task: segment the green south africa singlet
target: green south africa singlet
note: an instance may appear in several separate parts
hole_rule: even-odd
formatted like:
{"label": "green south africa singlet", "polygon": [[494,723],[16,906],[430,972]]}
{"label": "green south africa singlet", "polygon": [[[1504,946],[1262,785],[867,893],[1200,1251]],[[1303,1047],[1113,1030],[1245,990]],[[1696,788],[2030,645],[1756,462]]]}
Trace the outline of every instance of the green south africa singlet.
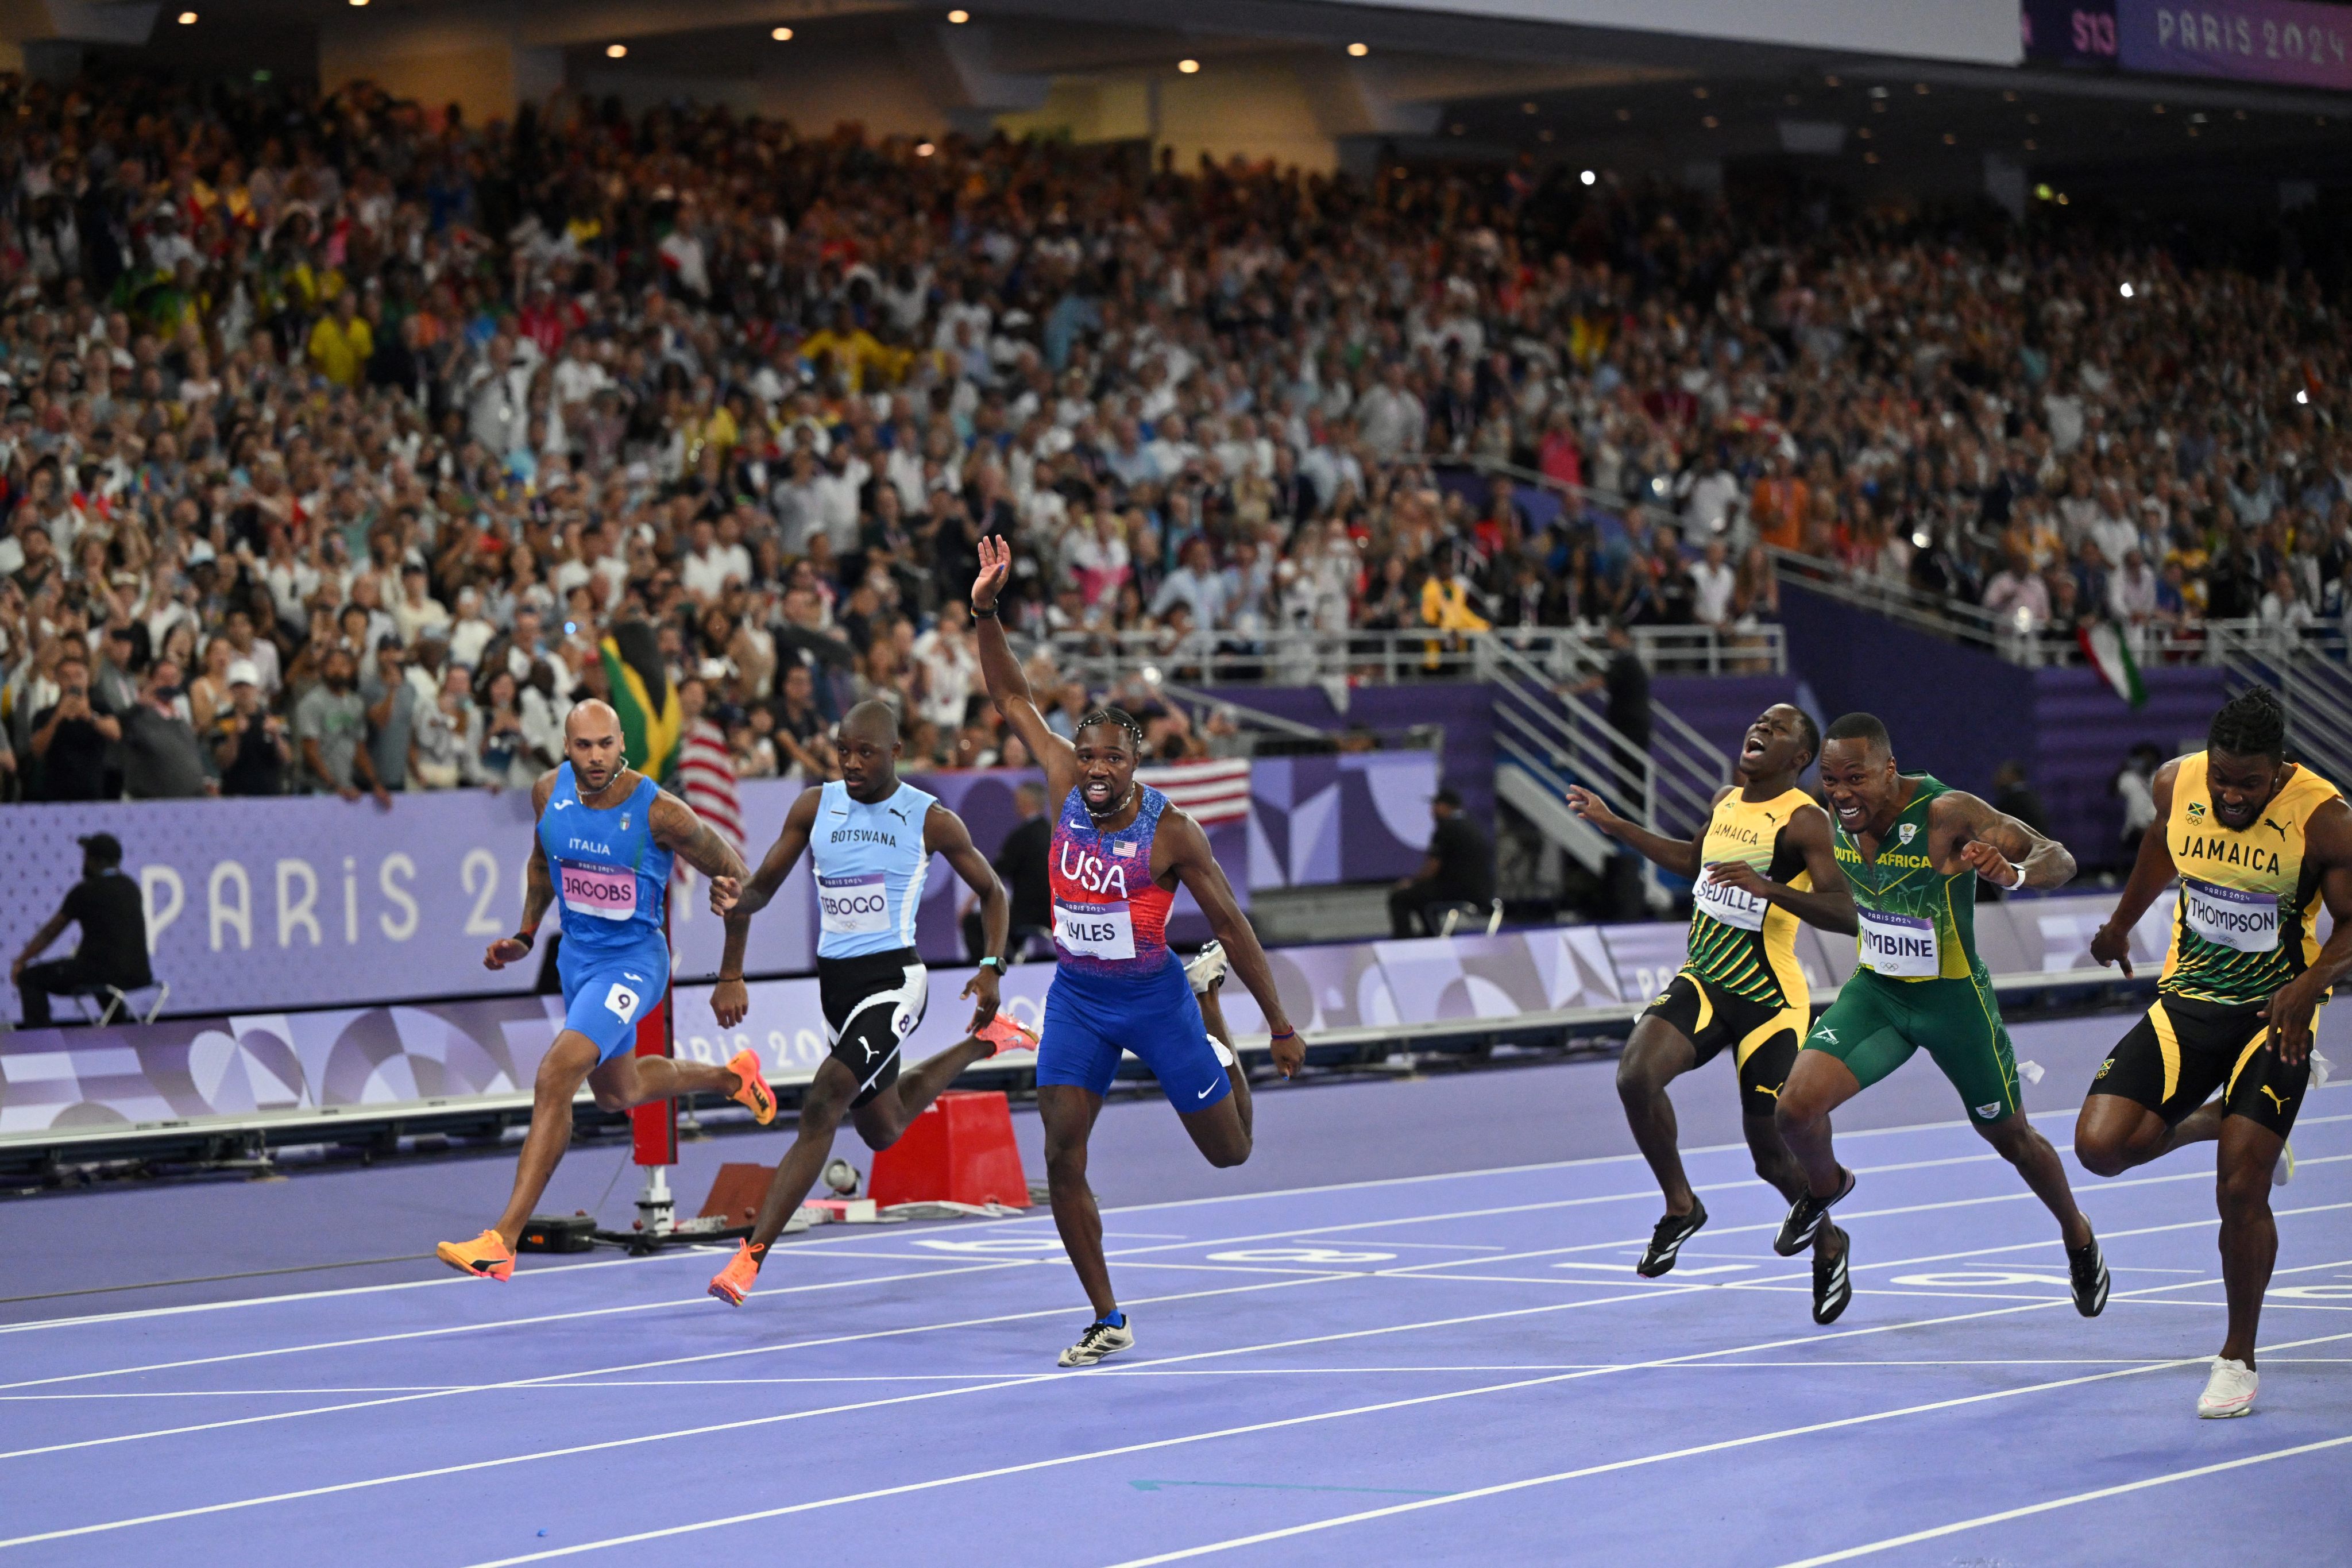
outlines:
{"label": "green south africa singlet", "polygon": [[1982,977],[1973,934],[1974,887],[1955,886],[1973,879],[1973,870],[1940,875],[1930,861],[1928,819],[1930,804],[1949,788],[1929,774],[1907,775],[1916,786],[1912,799],[1890,825],[1874,862],[1866,859],[1843,825],[1835,825],[1834,854],[1852,888],[1861,928],[1857,940],[1859,963],[1882,978],[1906,981]]}

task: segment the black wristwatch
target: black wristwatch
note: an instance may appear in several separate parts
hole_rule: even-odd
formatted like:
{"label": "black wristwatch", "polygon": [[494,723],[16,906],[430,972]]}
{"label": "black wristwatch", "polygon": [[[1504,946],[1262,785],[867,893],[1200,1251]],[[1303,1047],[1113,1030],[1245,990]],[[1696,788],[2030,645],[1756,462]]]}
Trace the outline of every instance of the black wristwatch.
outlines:
{"label": "black wristwatch", "polygon": [[992,954],[980,960],[977,967],[986,969],[992,968],[1002,976],[1008,971],[1005,961],[1003,957]]}
{"label": "black wristwatch", "polygon": [[976,618],[997,618],[1000,607],[992,602],[989,606],[983,608],[975,605],[971,606],[971,614]]}

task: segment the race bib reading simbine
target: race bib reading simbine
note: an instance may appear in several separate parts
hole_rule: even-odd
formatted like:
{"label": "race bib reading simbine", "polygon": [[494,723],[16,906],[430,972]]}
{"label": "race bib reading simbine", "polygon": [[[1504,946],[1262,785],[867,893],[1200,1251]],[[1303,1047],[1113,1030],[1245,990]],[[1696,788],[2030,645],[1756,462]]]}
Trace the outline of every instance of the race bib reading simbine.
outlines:
{"label": "race bib reading simbine", "polygon": [[1937,932],[1932,921],[1858,908],[1860,963],[1876,973],[1892,978],[1931,978],[1940,975],[1940,956]]}

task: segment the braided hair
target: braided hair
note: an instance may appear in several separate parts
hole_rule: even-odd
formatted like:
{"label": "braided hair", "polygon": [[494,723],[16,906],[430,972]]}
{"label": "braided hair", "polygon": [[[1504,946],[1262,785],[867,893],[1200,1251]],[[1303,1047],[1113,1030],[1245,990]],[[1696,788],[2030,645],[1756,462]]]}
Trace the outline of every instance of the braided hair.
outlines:
{"label": "braided hair", "polygon": [[2277,693],[2265,686],[2254,685],[2233,698],[2221,708],[2210,724],[2207,740],[2208,749],[2246,757],[2267,756],[2274,760],[2283,760],[2285,736],[2285,712]]}
{"label": "braided hair", "polygon": [[1130,738],[1133,751],[1139,759],[1144,755],[1147,744],[1144,731],[1139,722],[1122,708],[1108,705],[1095,709],[1082,717],[1076,727],[1077,731],[1099,725],[1112,725],[1124,730]]}

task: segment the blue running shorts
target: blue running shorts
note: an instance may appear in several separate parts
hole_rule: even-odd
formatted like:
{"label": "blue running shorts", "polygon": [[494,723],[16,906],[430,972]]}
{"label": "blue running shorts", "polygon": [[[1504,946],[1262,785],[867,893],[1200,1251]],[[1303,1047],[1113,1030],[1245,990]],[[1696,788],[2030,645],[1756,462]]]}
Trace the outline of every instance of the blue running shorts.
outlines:
{"label": "blue running shorts", "polygon": [[1139,978],[1080,973],[1065,967],[1058,972],[1046,997],[1035,1082],[1082,1087],[1098,1097],[1106,1094],[1118,1069],[1123,1050],[1132,1052],[1153,1072],[1169,1101],[1181,1113],[1207,1110],[1232,1091],[1227,1070],[1218,1060],[1182,965],[1171,959],[1158,973]]}
{"label": "blue running shorts", "polygon": [[620,954],[578,952],[568,942],[558,952],[558,972],[566,1005],[565,1029],[585,1036],[598,1047],[600,1066],[635,1048],[636,1025],[661,998],[669,977],[669,954],[659,943]]}

